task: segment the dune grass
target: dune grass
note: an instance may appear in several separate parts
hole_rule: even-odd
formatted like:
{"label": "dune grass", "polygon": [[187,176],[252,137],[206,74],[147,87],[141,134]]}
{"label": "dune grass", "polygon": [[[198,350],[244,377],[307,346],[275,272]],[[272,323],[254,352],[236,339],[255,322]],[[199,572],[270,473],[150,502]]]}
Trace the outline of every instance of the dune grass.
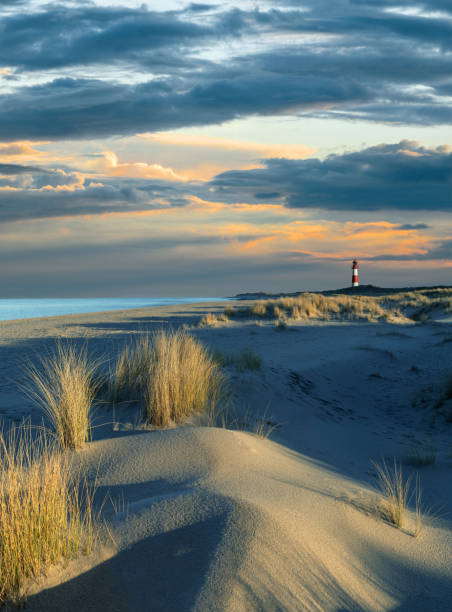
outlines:
{"label": "dune grass", "polygon": [[404,478],[401,466],[394,458],[393,466],[389,466],[384,460],[380,464],[372,462],[377,474],[378,487],[383,497],[383,503],[379,508],[383,518],[398,528],[402,528],[404,525],[408,506],[414,495],[415,524],[413,535],[417,536],[420,533],[422,524],[421,517],[421,491],[418,477],[413,490],[411,477]]}
{"label": "dune grass", "polygon": [[25,386],[25,391],[44,411],[49,421],[51,429],[59,442],[62,448],[80,449],[89,438],[91,426],[91,413],[94,399],[100,383],[96,376],[97,366],[96,362],[89,361],[86,348],[77,349],[74,345],[58,343],[54,352],[42,358],[38,364],[28,366],[26,373],[28,381]]}
{"label": "dune grass", "polygon": [[409,450],[404,459],[405,464],[417,468],[421,468],[435,465],[436,461],[436,453],[434,448],[428,447],[412,446]]}
{"label": "dune grass", "polygon": [[305,320],[309,319],[328,320],[332,319],[343,320],[352,320],[402,322],[409,322],[393,302],[385,307],[380,297],[338,295],[328,296],[311,293],[303,293],[295,297],[283,297],[259,301],[249,306],[238,310],[236,316],[249,316],[282,320],[290,319],[295,320]]}
{"label": "dune grass", "polygon": [[148,365],[148,376],[144,390],[145,412],[148,422],[154,425],[164,427],[181,421],[192,414],[203,412],[213,413],[226,392],[226,379],[219,366],[205,346],[193,336],[183,331],[161,332],[152,335],[153,356]]}
{"label": "dune grass", "polygon": [[275,327],[276,331],[287,331],[288,327],[288,325],[286,319],[282,318],[279,318],[275,323]]}
{"label": "dune grass", "polygon": [[275,430],[279,428],[281,424],[276,422],[268,413],[268,407],[264,412],[260,414],[248,407],[244,407],[240,408],[228,406],[219,412],[210,420],[209,425],[213,427],[219,427],[224,429],[247,432],[261,439],[268,439]]}
{"label": "dune grass", "polygon": [[350,295],[342,294],[328,295],[307,292],[292,296],[273,298],[257,301],[248,306],[236,307],[234,315],[238,317],[258,317],[262,319],[325,320],[342,320],[397,323],[424,322],[428,321],[430,313],[436,310],[442,311],[446,314],[452,312],[452,290],[448,288],[416,290],[389,295]]}
{"label": "dune grass", "polygon": [[209,312],[201,318],[198,325],[201,327],[210,327],[215,326],[219,323],[217,316],[214,314]]}
{"label": "dune grass", "polygon": [[263,317],[267,315],[267,307],[266,303],[262,301],[259,301],[255,303],[250,307],[250,313],[254,316]]}
{"label": "dune grass", "polygon": [[62,452],[56,441],[42,430],[38,433],[32,432],[31,427],[23,425],[12,429],[6,434],[0,431],[0,605],[9,600],[18,603],[24,597],[24,589],[28,580],[43,575],[49,567],[63,559],[68,559],[84,553],[89,555],[93,541],[93,492],[79,472],[72,479],[68,455]]}
{"label": "dune grass", "polygon": [[258,355],[249,348],[245,347],[237,354],[225,353],[216,349],[212,354],[213,359],[222,367],[233,366],[240,372],[244,372],[248,370],[255,371],[262,369],[262,361],[259,355]]}
{"label": "dune grass", "polygon": [[203,344],[184,330],[177,331],[162,331],[152,334],[143,334],[123,349],[118,358],[113,374],[110,386],[110,394],[113,399],[133,399],[139,401],[143,406],[145,417],[149,424],[160,427],[166,427],[180,422],[192,414],[205,411],[214,412],[217,405],[226,395],[226,378],[218,363]]}
{"label": "dune grass", "polygon": [[153,348],[150,335],[144,333],[137,336],[128,344],[123,348],[118,357],[110,380],[109,393],[109,397],[110,401],[115,402],[123,400],[138,400],[146,382],[148,374],[148,367],[153,355]]}
{"label": "dune grass", "polygon": [[232,318],[236,316],[238,311],[232,306],[229,306],[224,309],[224,313],[223,313],[227,319]]}
{"label": "dune grass", "polygon": [[254,371],[260,370],[262,366],[262,361],[259,355],[255,353],[249,348],[245,348],[240,351],[235,361],[235,364],[238,371],[243,372],[247,370]]}
{"label": "dune grass", "polygon": [[229,321],[229,318],[223,313],[217,315],[213,313],[209,312],[204,315],[200,320],[198,324],[199,327],[214,327],[220,324],[220,323]]}

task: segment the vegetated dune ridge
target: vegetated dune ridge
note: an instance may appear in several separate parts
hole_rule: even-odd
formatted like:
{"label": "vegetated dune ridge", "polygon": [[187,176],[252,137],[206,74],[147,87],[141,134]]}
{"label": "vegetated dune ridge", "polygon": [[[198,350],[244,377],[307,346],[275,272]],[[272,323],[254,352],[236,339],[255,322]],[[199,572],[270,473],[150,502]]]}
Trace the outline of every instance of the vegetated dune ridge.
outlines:
{"label": "vegetated dune ridge", "polygon": [[[250,432],[203,426],[202,418],[173,429],[148,431],[138,424],[139,412],[133,404],[116,407],[115,412],[99,405],[94,440],[79,454],[91,478],[98,477],[98,501],[108,494],[115,503],[106,502],[102,510],[110,533],[93,554],[51,571],[48,577],[30,586],[27,610],[327,610],[443,611],[449,608],[452,595],[451,448],[451,403],[444,390],[451,368],[452,319],[445,314],[421,325],[336,321],[287,321],[287,328],[275,328],[274,321],[237,318],[198,328],[199,318],[208,313],[222,314],[225,304],[198,304],[89,315],[78,315],[0,324],[0,361],[4,374],[0,382],[0,408],[6,421],[29,415],[39,424],[41,414],[16,390],[22,361],[54,345],[55,338],[72,338],[72,343],[87,343],[90,355],[115,354],[128,338],[144,331],[186,324],[202,342],[228,356],[248,348],[261,359],[261,367],[253,370],[226,365],[233,391],[231,400],[235,417],[226,420],[232,427],[249,430],[275,427],[270,439],[262,439]],[[385,458],[401,460],[405,475],[420,473],[424,505],[433,509],[435,521],[426,517],[418,538],[412,504],[401,530],[382,520],[376,509],[375,471],[370,461]]]}

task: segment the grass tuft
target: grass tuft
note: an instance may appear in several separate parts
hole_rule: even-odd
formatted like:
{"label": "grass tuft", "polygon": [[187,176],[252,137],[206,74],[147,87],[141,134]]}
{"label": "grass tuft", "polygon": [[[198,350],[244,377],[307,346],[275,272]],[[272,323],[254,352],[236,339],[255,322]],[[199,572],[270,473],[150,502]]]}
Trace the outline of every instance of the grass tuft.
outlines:
{"label": "grass tuft", "polygon": [[191,414],[207,411],[213,411],[226,393],[226,376],[221,372],[219,355],[213,357],[202,343],[184,330],[174,331],[161,331],[152,335],[143,334],[123,349],[118,358],[110,385],[110,395],[113,401],[124,400],[140,401],[143,405],[146,419],[151,425],[163,427],[180,422]]}
{"label": "grass tuft", "polygon": [[[394,460],[393,464],[390,468],[384,460],[379,464],[372,462],[377,474],[378,484],[380,491],[383,496],[383,504],[380,508],[382,516],[389,522],[398,528],[402,528],[404,524],[407,508],[413,494],[411,484],[412,478],[404,479],[401,466]],[[414,490],[416,526],[413,535],[417,536],[421,528],[421,492],[418,478],[417,477]]]}
{"label": "grass tuft", "polygon": [[262,365],[262,361],[259,355],[258,355],[248,348],[244,348],[235,359],[235,364],[238,371],[243,372],[247,370],[256,371],[261,369]]}
{"label": "grass tuft", "polygon": [[405,464],[411,466],[418,468],[435,465],[436,461],[436,453],[434,449],[430,447],[413,446],[409,451],[404,460]]}
{"label": "grass tuft", "polygon": [[205,314],[200,320],[198,324],[199,327],[215,327],[220,321],[220,320],[215,314],[208,312],[210,313]]}
{"label": "grass tuft", "polygon": [[287,322],[284,319],[280,318],[275,323],[275,327],[277,331],[286,331],[288,328]]}
{"label": "grass tuft", "polygon": [[243,348],[238,355],[223,352],[219,350],[215,350],[212,354],[212,357],[216,363],[223,367],[234,366],[238,371],[243,373],[248,370],[255,371],[262,369],[262,361],[260,357],[249,348]]}
{"label": "grass tuft", "polygon": [[259,416],[252,410],[248,407],[240,410],[234,409],[229,406],[217,414],[210,422],[210,426],[216,427],[220,427],[224,429],[248,432],[262,439],[268,439],[275,430],[279,428],[281,424],[276,422],[268,414],[268,408]]}
{"label": "grass tuft", "polygon": [[148,365],[152,357],[152,345],[148,334],[139,334],[130,344],[126,345],[118,356],[110,382],[109,395],[110,401],[115,402],[123,400],[135,400],[139,399],[139,393],[144,385],[147,378]]}
{"label": "grass tuft", "polygon": [[229,306],[224,309],[224,313],[223,313],[227,319],[235,317],[237,314],[237,310],[233,307]]}
{"label": "grass tuft", "polygon": [[148,364],[147,377],[143,390],[146,417],[149,423],[156,426],[165,427],[178,422],[193,414],[203,412],[214,413],[217,406],[226,394],[226,379],[219,366],[205,346],[192,336],[183,331],[168,332],[162,331],[151,336],[152,356]]}
{"label": "grass tuft", "polygon": [[42,407],[49,420],[51,428],[62,448],[80,449],[89,438],[91,425],[91,412],[94,400],[100,381],[96,376],[97,364],[89,361],[86,348],[78,349],[71,345],[64,345],[59,343],[53,353],[41,359],[38,366],[30,365],[27,369],[26,375],[28,380],[25,386],[25,391],[36,403]]}
{"label": "grass tuft", "polygon": [[7,434],[0,433],[0,605],[9,600],[18,603],[24,598],[26,585],[29,580],[43,575],[49,567],[63,559],[69,559],[82,553],[89,554],[93,544],[93,492],[79,474],[71,479],[68,455],[62,452],[43,430],[34,435],[29,425],[11,428]]}
{"label": "grass tuft", "polygon": [[226,379],[220,368],[219,356],[213,357],[201,342],[184,330],[173,332],[162,331],[152,335],[143,334],[121,352],[117,361],[110,385],[110,395],[113,401],[122,400],[131,400],[140,401],[143,405],[146,419],[151,425],[163,427],[180,422],[189,415],[207,410],[214,411],[216,406],[226,392]]}
{"label": "grass tuft", "polygon": [[250,308],[250,314],[254,316],[256,316],[263,317],[267,315],[267,307],[265,303],[265,302],[260,301],[262,302],[257,302],[253,304]]}

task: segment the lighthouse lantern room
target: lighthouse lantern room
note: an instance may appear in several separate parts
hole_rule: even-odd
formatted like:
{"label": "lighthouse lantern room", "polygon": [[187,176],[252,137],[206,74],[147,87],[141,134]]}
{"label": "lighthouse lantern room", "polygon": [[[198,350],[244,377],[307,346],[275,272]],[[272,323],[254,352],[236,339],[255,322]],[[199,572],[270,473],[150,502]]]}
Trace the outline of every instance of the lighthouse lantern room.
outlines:
{"label": "lighthouse lantern room", "polygon": [[352,268],[352,287],[358,287],[359,284],[358,279],[358,271],[359,265],[358,267],[358,262],[355,258],[352,263],[353,263]]}

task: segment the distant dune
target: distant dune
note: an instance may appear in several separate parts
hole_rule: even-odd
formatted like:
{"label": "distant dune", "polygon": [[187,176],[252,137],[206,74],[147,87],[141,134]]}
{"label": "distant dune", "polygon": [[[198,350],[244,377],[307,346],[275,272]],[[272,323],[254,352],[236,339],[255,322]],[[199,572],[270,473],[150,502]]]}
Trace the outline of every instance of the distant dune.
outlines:
{"label": "distant dune", "polygon": [[[452,286],[443,285],[431,286],[410,287],[390,288],[380,287],[370,284],[351,287],[351,286],[333,290],[311,291],[306,293],[315,293],[325,295],[338,295],[342,294],[349,295],[378,296],[388,295],[402,293],[422,291],[433,291],[452,290]],[[266,299],[282,297],[296,297],[306,292],[301,291],[289,293],[275,293],[277,294],[263,292],[241,293],[234,296],[236,299],[245,300]]]}

